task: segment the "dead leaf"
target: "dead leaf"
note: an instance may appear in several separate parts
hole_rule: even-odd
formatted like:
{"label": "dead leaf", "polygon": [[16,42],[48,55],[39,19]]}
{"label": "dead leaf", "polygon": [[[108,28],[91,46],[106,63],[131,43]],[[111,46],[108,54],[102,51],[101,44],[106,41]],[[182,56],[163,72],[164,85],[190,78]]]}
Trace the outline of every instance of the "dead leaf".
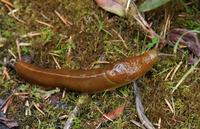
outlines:
{"label": "dead leaf", "polygon": [[98,6],[99,6],[105,10],[111,13],[113,13],[120,16],[125,16],[125,9],[127,0],[95,0]]}
{"label": "dead leaf", "polygon": [[[102,125],[100,124],[104,123],[108,121],[112,121],[117,118],[121,115],[122,115],[123,111],[124,113],[124,109],[126,105],[125,103],[124,105],[122,105],[118,107],[112,111],[108,113],[104,114],[103,114],[102,118],[101,118],[99,123],[96,127],[95,129],[97,129]],[[102,113],[99,108],[98,110]]]}
{"label": "dead leaf", "polygon": [[179,28],[175,28],[177,29],[173,29],[173,30],[169,32],[167,39],[168,37],[168,41],[170,41],[172,43],[177,43],[175,42],[179,41],[179,43],[188,47],[196,57],[200,57],[200,42],[198,36],[196,32],[191,30]]}
{"label": "dead leaf", "polygon": [[188,64],[193,64],[198,61],[198,57],[196,57],[192,55],[189,56]]}
{"label": "dead leaf", "polygon": [[62,96],[62,94],[60,93],[52,95],[49,97],[49,99],[50,103],[54,105],[57,105],[59,103]]}
{"label": "dead leaf", "polygon": [[2,117],[0,117],[0,123],[2,123],[8,127],[11,128],[15,128],[19,126],[17,122],[15,120],[9,119]]}
{"label": "dead leaf", "polygon": [[106,122],[110,120],[111,121],[117,118],[121,115],[122,115],[123,111],[124,112],[125,104],[118,107],[112,111],[108,113],[102,115],[104,116],[100,119],[102,119],[102,122]]}
{"label": "dead leaf", "polygon": [[9,128],[3,124],[1,122],[0,125],[0,129],[11,129]]}
{"label": "dead leaf", "polygon": [[1,107],[0,110],[4,113],[6,113],[9,107],[12,103],[13,98],[13,94],[11,94],[4,102]]}

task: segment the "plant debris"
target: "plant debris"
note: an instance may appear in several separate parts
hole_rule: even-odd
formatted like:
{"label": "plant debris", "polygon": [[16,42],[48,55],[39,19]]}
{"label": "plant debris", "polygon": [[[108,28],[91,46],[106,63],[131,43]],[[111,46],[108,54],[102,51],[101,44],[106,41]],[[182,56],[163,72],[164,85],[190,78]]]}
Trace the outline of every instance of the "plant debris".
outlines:
{"label": "plant debris", "polygon": [[[176,29],[171,30],[169,33],[167,38],[170,43],[176,44],[178,45],[179,43],[187,47],[188,47],[188,48],[195,56],[196,57],[200,57],[200,43],[197,33],[199,31],[184,29],[180,28],[176,28]],[[193,56],[192,57],[191,55],[190,62],[189,61],[190,65],[192,62],[192,64],[198,59],[192,58]]]}
{"label": "plant debris", "polygon": [[142,12],[145,12],[150,11],[159,7],[165,4],[171,0],[146,0],[139,6],[139,10]]}
{"label": "plant debris", "polygon": [[126,106],[126,104],[124,104],[120,106],[109,112],[105,114],[104,114],[99,110],[101,109],[98,109],[102,114],[103,115],[102,118],[101,118],[99,123],[96,127],[96,129],[100,127],[102,123],[104,123],[108,121],[114,121],[112,120],[116,119],[122,115]]}
{"label": "plant debris", "polygon": [[137,109],[138,116],[142,124],[148,129],[155,129],[155,127],[153,125],[146,116],[144,112],[144,107],[143,107],[141,98],[139,88],[136,83],[137,82],[133,82],[134,93],[135,97],[136,111]]}
{"label": "plant debris", "polygon": [[125,106],[125,105],[126,104],[122,105],[113,110],[112,111],[102,115],[104,116],[101,118],[102,122],[112,121],[113,120],[117,118],[123,114]]}
{"label": "plant debris", "polygon": [[13,119],[9,119],[2,117],[0,117],[0,123],[2,123],[8,127],[9,128],[14,128],[19,127],[18,123],[14,120]]}
{"label": "plant debris", "polygon": [[126,5],[128,0],[96,0],[97,5],[104,9],[105,10],[112,13],[116,14],[120,16],[125,16],[125,11]]}

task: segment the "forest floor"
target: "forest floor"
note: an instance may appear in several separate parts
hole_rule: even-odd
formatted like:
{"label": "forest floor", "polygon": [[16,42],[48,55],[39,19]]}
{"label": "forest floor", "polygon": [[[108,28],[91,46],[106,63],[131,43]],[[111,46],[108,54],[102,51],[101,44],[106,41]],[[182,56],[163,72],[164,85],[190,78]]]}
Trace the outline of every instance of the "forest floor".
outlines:
{"label": "forest floor", "polygon": [[[59,68],[59,64],[62,68],[81,69],[88,69],[102,67],[106,65],[100,61],[106,61],[110,62],[133,55],[138,55],[145,51],[148,45],[151,41],[147,41],[146,34],[133,19],[132,21],[126,19],[107,12],[96,5],[95,1],[91,0],[67,0],[63,1],[59,0],[12,0],[13,6],[0,2],[0,57],[1,61],[13,58],[14,56],[18,57],[19,51],[23,55],[30,55],[33,59],[35,64],[48,68]],[[14,70],[7,69],[8,76],[5,77],[5,67],[0,65],[0,100],[4,100],[12,95],[12,99],[5,114],[7,118],[16,120],[21,128],[26,129],[46,129],[63,128],[70,113],[74,108],[80,98],[84,97],[87,99],[80,107],[79,112],[74,119],[73,125],[73,129],[93,129],[98,126],[103,115],[114,110],[122,105],[126,105],[122,115],[112,121],[104,122],[99,126],[103,129],[135,129],[139,128],[131,121],[139,121],[134,100],[132,83],[112,91],[108,91],[86,95],[61,89],[46,90],[38,86],[26,82],[16,74]],[[188,64],[188,59],[191,53],[187,48],[182,48],[173,56],[162,57],[160,61],[147,73],[143,77],[139,78],[142,99],[145,109],[145,113],[152,123],[158,123],[161,129],[195,129],[200,128],[200,75],[199,64],[192,73],[184,80],[176,91],[172,95],[172,89],[192,66]],[[182,0],[172,1],[156,10],[145,13],[145,17],[149,23],[152,23],[152,28],[159,34],[163,31],[163,27],[166,22],[166,16],[170,16],[170,27],[168,31],[174,28],[183,28],[191,30],[200,29],[200,8],[198,5],[198,0],[192,0],[186,3]],[[173,54],[174,46],[169,45],[162,49],[162,53]],[[59,18],[58,14],[65,18],[65,23]],[[16,44],[21,45],[19,50]],[[175,73],[174,68],[178,68]]]}

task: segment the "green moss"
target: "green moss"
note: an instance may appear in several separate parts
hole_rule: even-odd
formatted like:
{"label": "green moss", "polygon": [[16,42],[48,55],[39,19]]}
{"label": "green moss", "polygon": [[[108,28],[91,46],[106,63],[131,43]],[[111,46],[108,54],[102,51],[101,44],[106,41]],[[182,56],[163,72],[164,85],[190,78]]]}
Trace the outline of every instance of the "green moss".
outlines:
{"label": "green moss", "polygon": [[183,114],[186,110],[187,107],[186,106],[183,100],[179,99],[178,98],[175,102],[176,113],[180,115],[181,114]]}
{"label": "green moss", "polygon": [[41,41],[42,39],[44,46],[48,41],[49,43],[52,39],[54,35],[53,31],[49,28],[42,28],[41,33]]}
{"label": "green moss", "polygon": [[[8,15],[8,10],[4,4],[0,3],[0,36],[6,39],[6,45],[1,48],[0,57],[10,58],[11,56],[7,51],[9,48],[17,56],[16,42],[17,38],[21,42],[26,42],[31,43],[31,47],[21,47],[21,53],[30,54],[34,59],[34,63],[42,66],[55,68],[56,65],[52,57],[52,53],[55,58],[62,67],[89,69],[92,63],[98,60],[108,61],[112,61],[141,53],[146,49],[151,49],[158,41],[155,39],[149,42],[142,29],[133,21],[118,17],[99,8],[94,1],[88,0],[78,0],[74,1],[66,0],[41,0],[31,1],[17,0],[14,3],[19,10],[15,13],[17,17],[26,22],[25,24],[18,21]],[[162,57],[158,64],[144,76],[140,78],[141,85],[140,85],[142,97],[146,113],[150,120],[155,123],[161,118],[161,128],[175,128],[179,129],[192,128],[200,128],[199,110],[200,104],[199,73],[198,69],[187,79],[172,96],[171,91],[183,75],[188,69],[187,63],[190,52],[186,49],[182,49],[183,53],[177,50],[177,57]],[[58,104],[62,103],[66,104],[65,109],[59,107],[44,99],[44,95],[62,94],[62,90],[53,90],[47,91],[35,85],[25,82],[14,72],[9,71],[10,80],[2,80],[3,76],[1,71],[0,78],[0,98],[5,99],[14,91],[19,92],[28,93],[28,97],[14,96],[14,100],[8,111],[8,116],[13,117],[18,121],[21,128],[55,129],[59,123],[61,128],[63,128],[67,119],[59,119],[60,116],[68,116],[75,106],[79,99],[81,93],[69,92],[67,91],[64,98],[59,97]],[[137,128],[134,124],[129,121],[134,120],[138,121],[133,94],[133,90],[131,85],[127,85],[116,90],[90,94],[88,100],[80,107],[80,111],[74,120],[73,128],[94,128],[98,125],[103,113],[107,113],[124,104],[127,104],[123,115],[112,122],[106,122],[100,127],[106,129],[111,128],[115,129],[128,128]],[[200,25],[197,19],[200,13],[197,7],[194,0],[187,6],[186,1],[182,1],[181,8],[174,10],[166,8],[166,14],[175,16],[171,20],[171,28],[176,28],[199,29]],[[149,23],[154,22],[152,28],[161,28],[163,21],[162,7],[159,11],[147,13],[146,17]],[[164,80],[170,70],[176,66],[180,61],[184,61],[181,67],[176,73],[172,81],[170,79]],[[164,100],[165,99],[170,100],[173,95],[176,112],[174,117]],[[56,10],[69,21],[74,25],[65,25],[55,13]],[[20,39],[21,36],[31,32],[36,32],[41,34],[41,35]],[[26,107],[24,105],[27,100],[30,104],[31,116],[25,116]],[[52,24],[52,28],[47,27],[36,22],[36,19]],[[162,50],[163,53],[173,53],[173,47],[169,46]],[[42,114],[32,105],[35,103],[41,105],[41,110],[46,114]],[[120,37],[122,37],[127,46],[126,48]],[[105,64],[96,64],[103,68]],[[188,14],[183,17],[179,17],[181,14]],[[174,5],[167,5],[171,7]]]}

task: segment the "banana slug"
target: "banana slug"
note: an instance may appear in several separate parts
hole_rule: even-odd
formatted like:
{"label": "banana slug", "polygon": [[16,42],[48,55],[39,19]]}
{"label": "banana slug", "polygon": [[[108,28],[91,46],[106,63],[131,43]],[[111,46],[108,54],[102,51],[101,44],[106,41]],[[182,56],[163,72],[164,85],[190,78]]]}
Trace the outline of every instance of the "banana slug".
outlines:
{"label": "banana slug", "polygon": [[102,68],[93,69],[89,70],[83,70],[61,69],[48,69],[39,67],[32,64],[29,64],[22,61],[18,61],[15,63],[15,67],[16,71],[19,75],[20,76],[27,81],[47,88],[51,88],[56,87],[65,88],[72,91],[85,92],[91,93],[96,92],[114,89],[120,87],[129,83],[134,80],[135,80],[143,75],[152,68],[152,67],[159,59],[159,51],[155,49],[154,49],[137,56],[132,56],[109,64]]}

